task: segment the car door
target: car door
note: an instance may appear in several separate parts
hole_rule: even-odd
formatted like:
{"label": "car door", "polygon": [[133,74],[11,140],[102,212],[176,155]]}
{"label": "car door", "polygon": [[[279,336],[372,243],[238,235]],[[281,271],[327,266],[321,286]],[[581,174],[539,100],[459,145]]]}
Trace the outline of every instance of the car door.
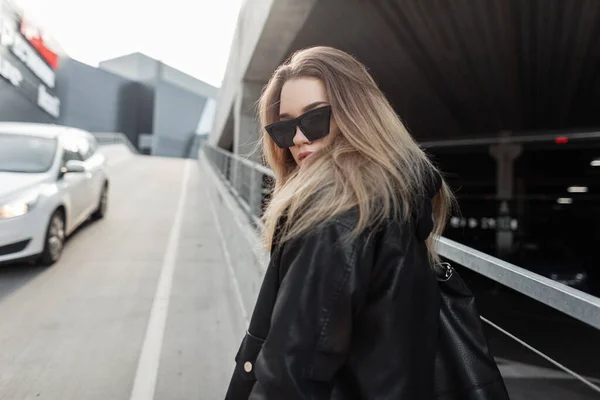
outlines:
{"label": "car door", "polygon": [[71,220],[75,226],[79,225],[85,217],[84,214],[89,201],[88,186],[88,177],[86,172],[67,172],[67,162],[74,161],[83,162],[81,155],[77,147],[76,142],[69,138],[63,140],[63,152],[59,188],[63,191],[63,195],[69,200],[67,202],[70,206],[70,211]]}
{"label": "car door", "polygon": [[104,178],[102,173],[103,169],[103,159],[97,152],[97,147],[93,136],[89,135],[82,135],[77,139],[78,143],[78,147],[85,166],[87,175],[88,197],[88,202],[86,208],[86,212],[89,214],[93,213],[98,207],[101,191],[103,184]]}

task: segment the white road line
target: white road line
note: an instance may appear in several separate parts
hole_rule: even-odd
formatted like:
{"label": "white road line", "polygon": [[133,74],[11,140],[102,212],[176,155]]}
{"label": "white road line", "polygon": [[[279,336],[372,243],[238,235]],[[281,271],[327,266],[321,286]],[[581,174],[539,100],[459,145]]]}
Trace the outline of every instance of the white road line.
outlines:
{"label": "white road line", "polygon": [[[232,280],[234,291],[243,317],[247,325],[249,322],[249,318],[243,300],[238,280],[232,265],[231,258],[228,250],[226,244],[225,238],[223,233],[221,227],[220,223],[218,219],[216,210],[211,193],[208,196],[211,210],[215,223],[220,240],[222,249],[224,254],[226,263]],[[211,172],[204,171],[205,175]]]}
{"label": "white road line", "polygon": [[153,400],[155,392],[161,352],[172,285],[172,281],[177,255],[177,248],[179,240],[187,191],[191,165],[191,161],[186,161],[178,204],[173,224],[170,233],[168,243],[155,294],[148,324],[131,394],[130,400]]}

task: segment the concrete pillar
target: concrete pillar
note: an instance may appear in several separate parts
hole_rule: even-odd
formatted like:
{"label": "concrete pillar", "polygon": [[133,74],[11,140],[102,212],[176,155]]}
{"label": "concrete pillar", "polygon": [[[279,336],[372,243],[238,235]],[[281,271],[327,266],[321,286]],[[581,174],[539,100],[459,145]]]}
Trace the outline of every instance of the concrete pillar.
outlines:
{"label": "concrete pillar", "polygon": [[522,146],[518,144],[503,143],[496,145],[490,146],[490,154],[496,159],[497,167],[496,194],[500,204],[498,212],[498,217],[496,239],[496,244],[497,254],[501,257],[507,255],[512,248],[513,240],[513,233],[510,227],[511,216],[510,203],[513,197],[514,185],[514,162],[522,152]]}
{"label": "concrete pillar", "polygon": [[256,82],[242,81],[239,88],[235,101],[234,116],[234,131],[233,152],[239,155],[260,163],[261,155],[257,148],[260,137],[261,129],[259,125],[257,114],[257,102],[263,88],[266,83],[262,82]]}
{"label": "concrete pillar", "polygon": [[[257,115],[257,102],[264,86],[264,82],[255,82],[243,81],[240,85],[234,103],[234,124],[233,153],[249,160],[260,163],[262,156],[259,145],[260,134],[261,130]],[[237,192],[248,205],[252,214],[259,216],[259,207],[263,192],[263,182],[262,175],[245,164],[234,161],[232,171],[232,183]]]}

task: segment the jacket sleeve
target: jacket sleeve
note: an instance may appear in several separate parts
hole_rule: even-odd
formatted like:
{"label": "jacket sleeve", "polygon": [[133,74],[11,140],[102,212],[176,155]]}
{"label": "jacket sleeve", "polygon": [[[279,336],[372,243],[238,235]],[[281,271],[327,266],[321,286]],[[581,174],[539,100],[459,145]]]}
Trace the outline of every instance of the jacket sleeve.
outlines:
{"label": "jacket sleeve", "polygon": [[285,276],[281,283],[273,312],[269,334],[256,361],[255,369],[256,383],[249,399],[262,399],[330,399],[334,377],[345,362],[351,341],[353,317],[364,301],[368,277],[364,276],[368,268],[358,268],[358,261],[365,248],[359,239],[347,239],[351,229],[338,222],[332,222],[310,233],[286,243],[282,253],[280,267]]}

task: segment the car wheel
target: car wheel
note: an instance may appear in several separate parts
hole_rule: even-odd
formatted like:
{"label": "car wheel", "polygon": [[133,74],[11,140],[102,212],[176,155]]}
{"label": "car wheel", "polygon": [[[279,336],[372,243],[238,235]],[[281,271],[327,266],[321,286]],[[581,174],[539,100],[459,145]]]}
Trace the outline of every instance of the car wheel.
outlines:
{"label": "car wheel", "polygon": [[40,264],[48,266],[53,264],[59,260],[62,254],[66,235],[65,234],[65,221],[63,211],[58,210],[53,213],[48,226],[45,239],[44,249],[39,259]]}
{"label": "car wheel", "polygon": [[101,192],[98,204],[98,208],[96,210],[92,215],[93,220],[94,219],[102,219],[105,215],[107,210],[108,202],[108,186],[109,185],[105,184]]}

